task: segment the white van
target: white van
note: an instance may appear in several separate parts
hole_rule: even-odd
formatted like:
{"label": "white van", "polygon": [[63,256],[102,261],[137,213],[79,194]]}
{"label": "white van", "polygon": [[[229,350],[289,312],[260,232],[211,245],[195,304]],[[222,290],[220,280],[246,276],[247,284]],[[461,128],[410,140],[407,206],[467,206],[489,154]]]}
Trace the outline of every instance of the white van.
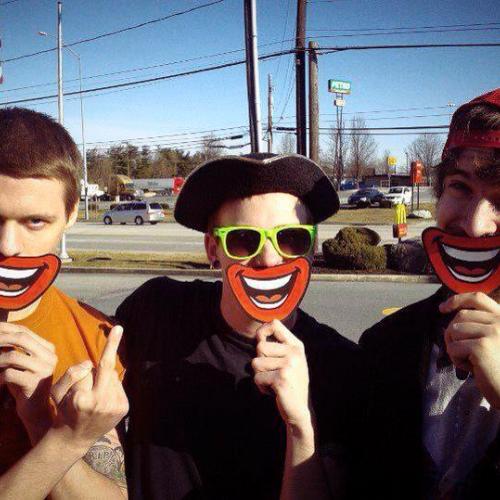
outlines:
{"label": "white van", "polygon": [[103,219],[104,224],[109,225],[116,223],[124,224],[129,223],[134,223],[137,225],[141,225],[145,222],[152,224],[162,221],[165,217],[162,207],[159,203],[144,201],[136,201],[134,202],[120,203],[104,214]]}
{"label": "white van", "polygon": [[411,201],[411,188],[406,186],[396,186],[390,188],[388,193],[384,195],[384,205],[392,205],[401,204],[410,205]]}

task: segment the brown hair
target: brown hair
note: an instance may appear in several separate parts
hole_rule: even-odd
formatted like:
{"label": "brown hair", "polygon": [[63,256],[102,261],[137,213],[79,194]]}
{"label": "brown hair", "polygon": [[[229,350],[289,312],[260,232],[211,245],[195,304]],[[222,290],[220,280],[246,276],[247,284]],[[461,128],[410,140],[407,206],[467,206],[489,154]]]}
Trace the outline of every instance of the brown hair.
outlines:
{"label": "brown hair", "polygon": [[67,217],[71,213],[79,198],[80,187],[78,178],[82,160],[76,145],[65,128],[47,115],[27,109],[15,107],[0,109],[0,174],[16,178],[33,178],[56,179],[63,183],[65,191],[65,207]]}
{"label": "brown hair", "polygon": [[[498,107],[489,104],[479,103],[462,109],[458,109],[453,116],[450,126],[450,133],[457,130],[464,131],[500,130],[500,112]],[[459,147],[445,153],[441,162],[433,168],[434,180],[434,192],[438,199],[442,195],[444,179],[449,173],[453,172],[456,167],[461,150]],[[492,164],[481,168],[481,172],[478,175],[495,183],[499,183],[500,163],[500,149],[495,149],[494,156]]]}

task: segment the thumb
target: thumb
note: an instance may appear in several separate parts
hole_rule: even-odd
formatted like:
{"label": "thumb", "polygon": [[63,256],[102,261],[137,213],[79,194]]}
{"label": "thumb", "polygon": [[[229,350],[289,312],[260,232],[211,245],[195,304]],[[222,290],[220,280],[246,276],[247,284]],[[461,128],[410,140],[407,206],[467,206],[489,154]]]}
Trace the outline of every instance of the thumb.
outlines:
{"label": "thumb", "polygon": [[79,364],[71,366],[58,381],[58,382],[53,385],[51,389],[51,397],[58,406],[64,397],[73,386],[84,379],[91,372],[93,365],[91,361],[87,360]]}

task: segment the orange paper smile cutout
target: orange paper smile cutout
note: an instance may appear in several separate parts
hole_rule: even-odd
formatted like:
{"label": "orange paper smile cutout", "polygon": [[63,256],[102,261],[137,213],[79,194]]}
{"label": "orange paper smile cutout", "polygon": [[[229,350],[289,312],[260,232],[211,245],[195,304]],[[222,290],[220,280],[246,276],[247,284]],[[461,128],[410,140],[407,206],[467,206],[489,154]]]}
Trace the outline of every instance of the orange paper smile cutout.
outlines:
{"label": "orange paper smile cutout", "polygon": [[231,265],[226,272],[230,286],[241,306],[248,315],[261,322],[268,322],[275,319],[282,320],[288,317],[300,303],[307,289],[311,273],[310,262],[305,258],[301,257],[281,265],[262,269],[257,269],[238,264]]}
{"label": "orange paper smile cutout", "polygon": [[500,286],[500,235],[480,238],[473,238],[451,235],[438,228],[431,227],[424,230],[422,234],[423,244],[432,266],[439,279],[451,290],[456,293],[464,293],[480,291],[486,293],[490,293]]}
{"label": "orange paper smile cutout", "polygon": [[58,257],[52,254],[42,255],[44,256],[30,257],[9,257],[5,258],[0,255],[0,310],[10,311],[14,311],[22,309],[28,306],[41,297],[54,281],[60,269],[61,263]]}

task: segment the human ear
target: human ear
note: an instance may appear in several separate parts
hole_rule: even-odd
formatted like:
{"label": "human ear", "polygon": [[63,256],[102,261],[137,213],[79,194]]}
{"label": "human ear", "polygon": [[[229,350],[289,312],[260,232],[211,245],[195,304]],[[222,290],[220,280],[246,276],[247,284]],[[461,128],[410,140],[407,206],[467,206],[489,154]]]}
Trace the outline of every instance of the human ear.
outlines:
{"label": "human ear", "polygon": [[70,213],[67,219],[65,230],[67,230],[72,227],[75,223],[78,217],[78,215],[79,203],[77,202]]}
{"label": "human ear", "polygon": [[206,253],[207,258],[212,266],[215,268],[219,267],[220,265],[217,254],[217,246],[218,248],[216,237],[209,233],[205,233],[204,242]]}

